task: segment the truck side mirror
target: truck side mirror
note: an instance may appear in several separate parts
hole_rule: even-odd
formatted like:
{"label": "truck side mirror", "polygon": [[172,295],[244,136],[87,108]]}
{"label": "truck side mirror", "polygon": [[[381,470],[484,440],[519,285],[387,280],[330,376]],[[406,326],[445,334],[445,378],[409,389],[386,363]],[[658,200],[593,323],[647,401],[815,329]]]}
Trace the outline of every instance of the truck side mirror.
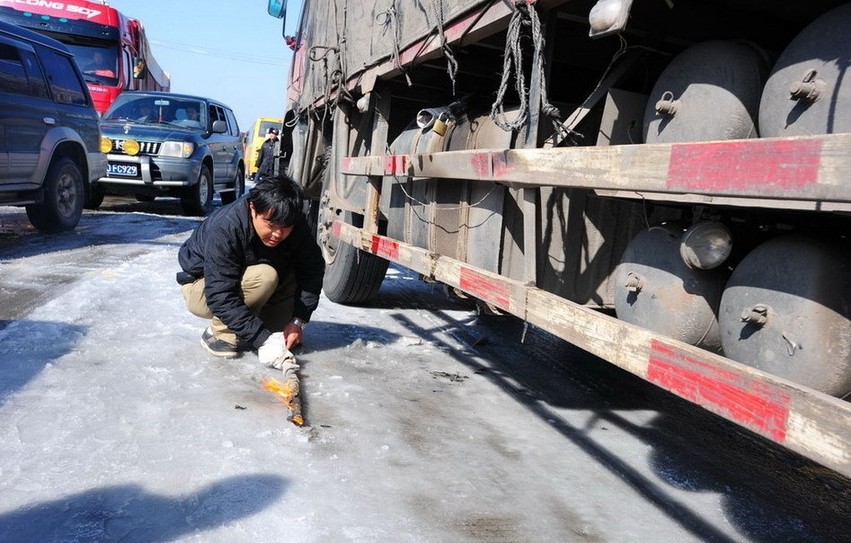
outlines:
{"label": "truck side mirror", "polygon": [[134,59],[133,78],[136,79],[143,79],[146,77],[147,71],[146,61],[140,57]]}
{"label": "truck side mirror", "polygon": [[281,19],[285,19],[286,15],[286,0],[269,0],[267,10],[269,15]]}

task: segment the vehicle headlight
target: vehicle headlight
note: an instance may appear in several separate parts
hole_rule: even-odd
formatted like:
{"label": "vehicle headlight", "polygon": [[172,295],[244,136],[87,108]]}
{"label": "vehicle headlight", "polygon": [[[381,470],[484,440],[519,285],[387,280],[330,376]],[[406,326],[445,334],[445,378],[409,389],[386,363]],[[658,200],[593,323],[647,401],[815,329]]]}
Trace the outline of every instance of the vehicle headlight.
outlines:
{"label": "vehicle headlight", "polygon": [[124,151],[127,155],[134,156],[138,154],[141,147],[138,141],[132,139],[124,140],[123,147],[122,145]]}
{"label": "vehicle headlight", "polygon": [[159,156],[164,156],[182,158],[187,158],[191,156],[196,146],[190,142],[165,141],[162,145],[159,152]]}
{"label": "vehicle headlight", "polygon": [[689,228],[682,236],[680,246],[680,254],[683,260],[690,268],[705,269],[713,269],[722,264],[730,255],[732,248],[732,239],[729,230],[722,223],[711,221],[701,221]]}

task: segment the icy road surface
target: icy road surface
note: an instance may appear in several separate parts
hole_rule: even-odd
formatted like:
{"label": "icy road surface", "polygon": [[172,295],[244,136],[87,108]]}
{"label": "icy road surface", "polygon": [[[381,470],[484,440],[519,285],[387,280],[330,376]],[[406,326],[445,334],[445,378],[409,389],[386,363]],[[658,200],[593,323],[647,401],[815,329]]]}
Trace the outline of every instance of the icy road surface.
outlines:
{"label": "icy road surface", "polygon": [[447,298],[440,286],[423,284],[402,268],[392,268],[371,307],[343,307],[323,299],[309,326],[305,348],[299,354],[306,428],[288,423],[284,406],[260,384],[276,371],[260,367],[254,354],[229,362],[208,355],[199,345],[204,322],[186,312],[175,279],[177,249],[198,221],[174,215],[176,207],[148,205],[159,214],[139,213],[140,205],[114,206],[113,211],[87,212],[76,232],[49,237],[32,231],[20,209],[0,209],[0,541],[243,542],[539,542],[839,541],[851,534],[848,480],[768,445],[755,437],[538,331],[530,330],[521,346],[522,324],[510,319],[477,319],[471,302]]}

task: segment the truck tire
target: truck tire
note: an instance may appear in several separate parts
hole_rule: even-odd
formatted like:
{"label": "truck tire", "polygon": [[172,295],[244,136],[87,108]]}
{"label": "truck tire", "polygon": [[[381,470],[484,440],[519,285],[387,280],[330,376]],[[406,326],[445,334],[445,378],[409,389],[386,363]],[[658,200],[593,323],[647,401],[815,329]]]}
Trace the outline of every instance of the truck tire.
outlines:
{"label": "truck tire", "polygon": [[305,199],[303,206],[303,213],[305,217],[312,237],[318,239],[318,229],[319,211],[320,205],[318,201]]}
{"label": "truck tire", "polygon": [[245,174],[242,168],[238,168],[233,184],[235,190],[222,192],[220,196],[222,204],[226,205],[231,203],[242,196],[245,192]]}
{"label": "truck tire", "polygon": [[206,216],[212,209],[212,205],[214,190],[213,182],[209,167],[205,165],[201,167],[198,183],[185,189],[181,199],[181,203],[185,214],[197,216]]}
{"label": "truck tire", "polygon": [[343,212],[337,217],[335,211],[324,205],[320,211],[320,219],[318,240],[326,261],[326,267],[323,285],[323,290],[330,301],[343,304],[361,304],[373,297],[378,290],[384,278],[389,262],[384,259],[356,248],[330,235],[330,229],[334,218],[339,218],[349,224],[362,225],[362,220],[349,211]]}
{"label": "truck tire", "polygon": [[44,182],[44,194],[43,203],[27,205],[26,210],[27,216],[34,227],[41,232],[48,233],[73,230],[77,226],[82,214],[85,195],[85,188],[83,184],[83,177],[79,166],[68,157],[56,159],[50,166]]}

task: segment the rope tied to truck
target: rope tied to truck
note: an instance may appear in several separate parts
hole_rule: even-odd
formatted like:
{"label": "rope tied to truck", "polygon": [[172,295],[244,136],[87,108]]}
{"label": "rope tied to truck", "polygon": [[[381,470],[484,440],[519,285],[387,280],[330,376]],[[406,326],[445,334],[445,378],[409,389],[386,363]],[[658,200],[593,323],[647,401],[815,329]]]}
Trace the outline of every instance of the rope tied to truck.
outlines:
{"label": "rope tied to truck", "polygon": [[[350,103],[355,103],[355,99],[348,90],[348,81],[349,77],[347,63],[346,46],[348,30],[347,31],[348,11],[348,0],[344,2],[342,13],[342,25],[339,22],[340,15],[335,1],[335,28],[336,32],[337,46],[334,51],[336,53],[337,65],[330,75],[330,88],[336,87],[338,91],[334,98],[333,105],[335,109],[343,98]],[[342,32],[339,28],[342,26]]]}
{"label": "rope tied to truck", "polygon": [[[324,103],[329,103],[330,98],[333,85],[333,72],[337,71],[329,69],[329,62],[328,58],[330,53],[335,53],[339,58],[339,49],[335,47],[317,45],[310,48],[308,52],[308,58],[313,62],[317,62],[321,61],[323,66],[323,79],[325,83]],[[327,114],[327,108],[325,108],[325,114]],[[324,122],[324,113],[322,119]]]}
{"label": "rope tied to truck", "polygon": [[435,9],[437,21],[437,28],[440,40],[442,50],[447,60],[447,72],[450,78],[452,85],[452,95],[456,97],[456,77],[458,70],[459,64],[452,50],[449,46],[445,33],[445,20],[443,4],[443,0],[435,0]]}
{"label": "rope tied to truck", "polygon": [[[533,1],[525,0],[516,0],[514,12],[509,23],[506,39],[502,77],[496,99],[491,109],[491,119],[501,128],[506,131],[518,130],[525,125],[529,115],[528,93],[522,67],[523,55],[521,44],[523,36],[521,31],[525,27],[531,29],[531,37],[533,45],[533,62],[532,69],[537,72],[541,82],[540,99],[540,111],[548,117],[559,118],[560,111],[548,101],[543,51],[545,45],[540,22]],[[518,117],[511,122],[506,118],[504,105],[505,97],[512,73],[515,79],[515,90],[520,100]]]}
{"label": "rope tied to truck", "polygon": [[[323,62],[323,76],[325,83],[324,103],[336,107],[343,98],[353,104],[355,100],[347,88],[345,70],[341,63],[341,47],[323,46],[319,45],[311,47],[308,53],[308,57],[312,62]],[[333,68],[329,65],[329,57],[331,54],[335,55],[336,62]],[[332,98],[332,91],[337,88],[337,94]],[[327,116],[328,112],[327,108],[324,109],[323,117]],[[344,38],[341,42],[345,43]]]}
{"label": "rope tied to truck", "polygon": [[311,110],[319,120],[325,121],[332,110],[338,106],[342,99],[352,104],[356,101],[348,89],[348,72],[345,52],[347,39],[347,22],[348,2],[345,2],[342,12],[342,29],[339,21],[340,17],[336,4],[334,13],[336,36],[336,46],[324,45],[315,45],[308,50],[308,59],[313,62],[322,62],[323,78],[325,85],[323,113],[321,119],[312,105]]}
{"label": "rope tied to truck", "polygon": [[402,64],[400,57],[401,53],[400,49],[401,31],[398,21],[398,16],[396,8],[396,1],[393,0],[390,6],[385,11],[381,12],[376,15],[376,22],[382,26],[389,27],[392,34],[392,53],[394,65],[400,70],[405,77],[408,87],[412,86],[412,82],[408,73]]}

